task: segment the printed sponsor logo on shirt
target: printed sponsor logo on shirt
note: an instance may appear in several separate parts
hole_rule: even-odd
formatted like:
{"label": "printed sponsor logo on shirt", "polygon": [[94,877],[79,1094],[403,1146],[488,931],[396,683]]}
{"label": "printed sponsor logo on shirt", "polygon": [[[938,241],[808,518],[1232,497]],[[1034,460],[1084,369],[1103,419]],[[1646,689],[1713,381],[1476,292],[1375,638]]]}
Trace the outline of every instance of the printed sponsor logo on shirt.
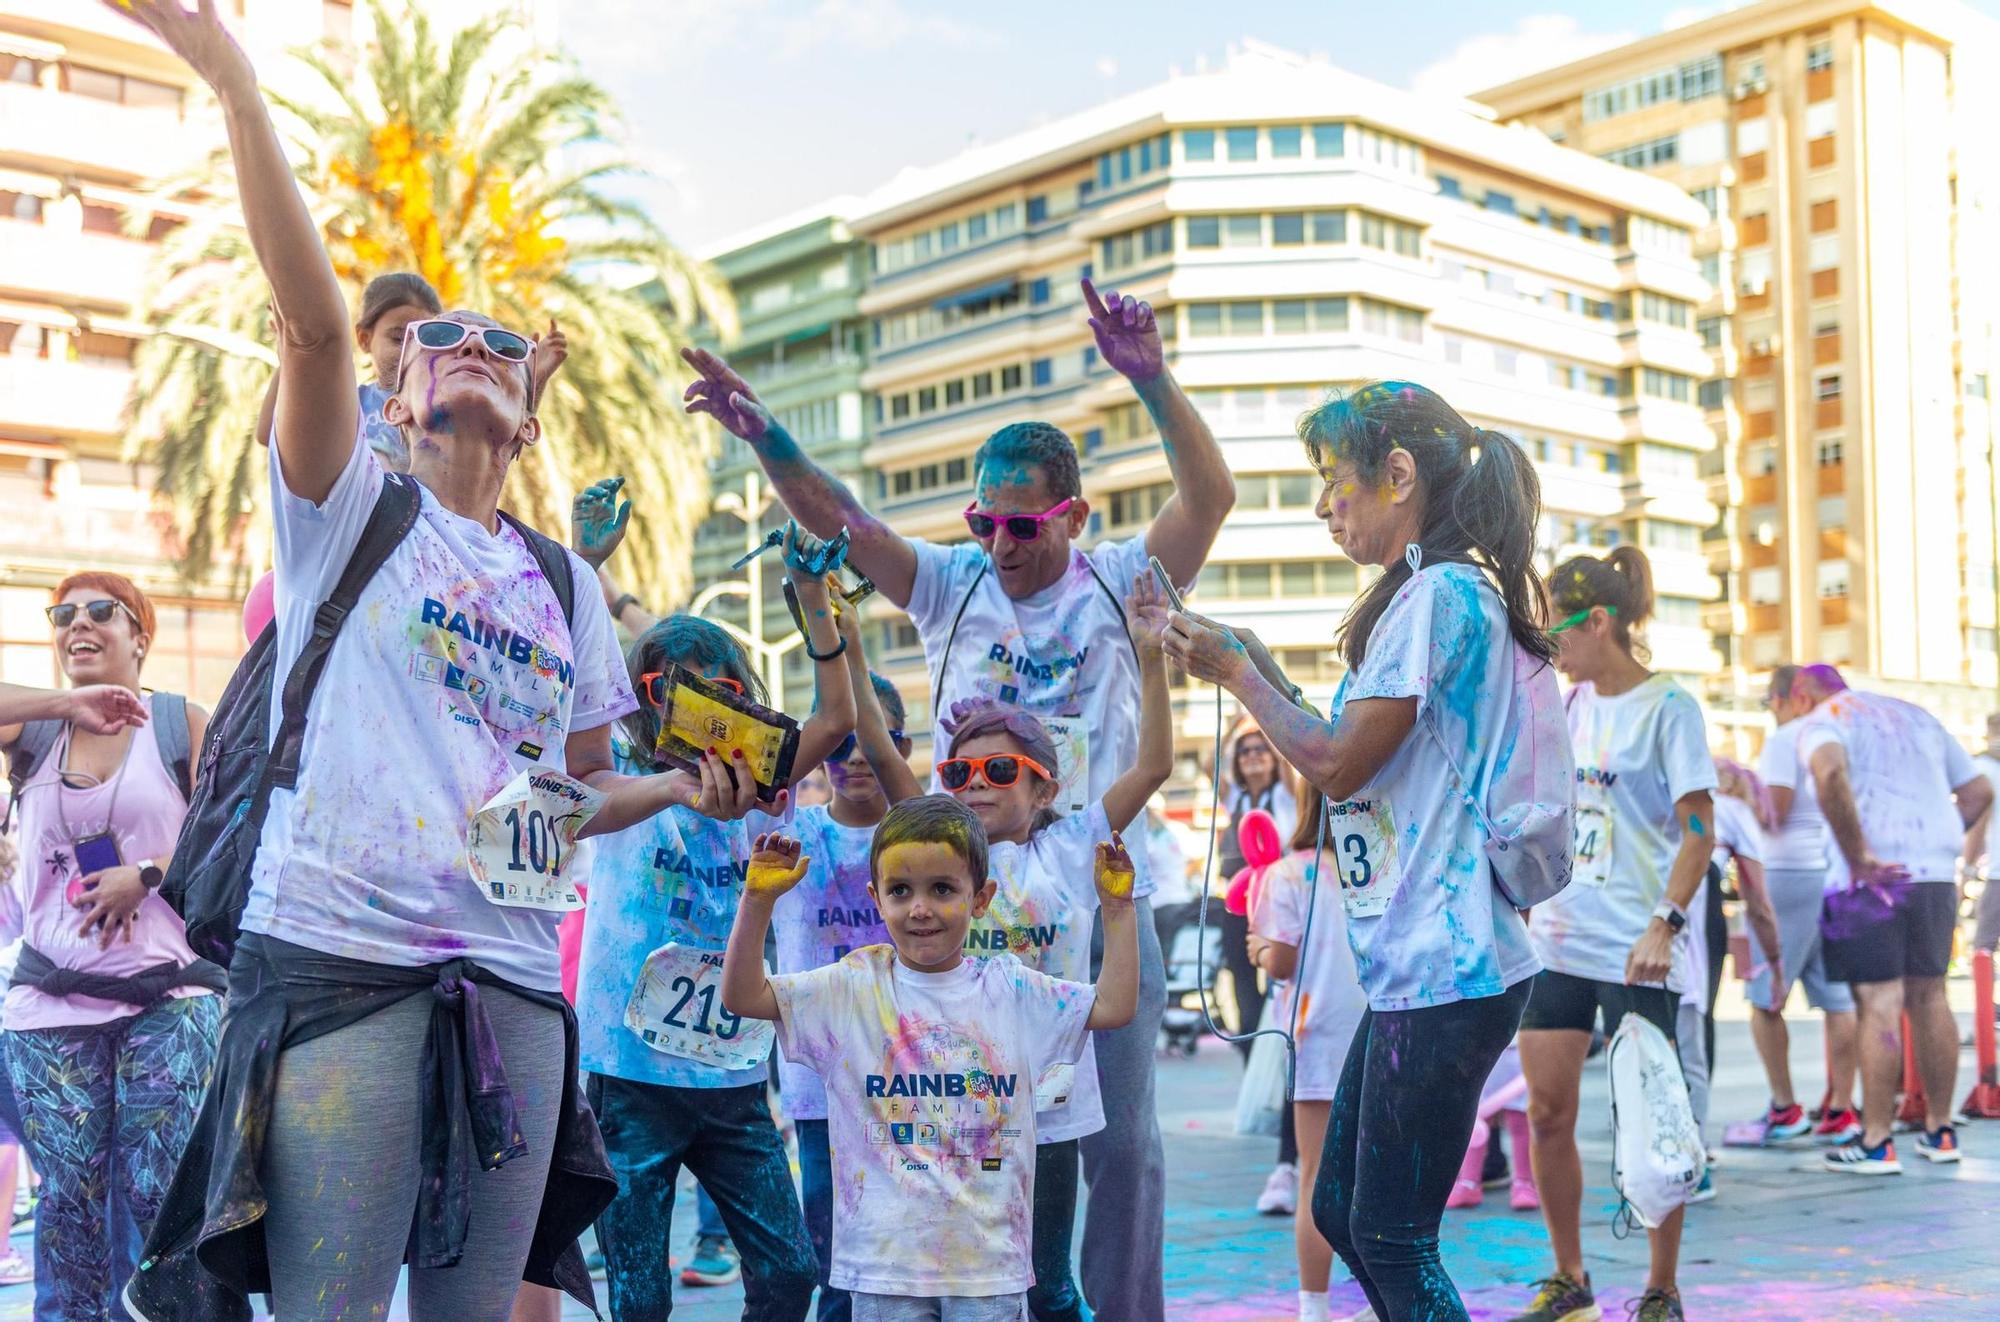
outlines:
{"label": "printed sponsor logo on shirt", "polygon": [[1576,783],[1586,785],[1590,785],[1608,789],[1614,785],[1619,773],[1594,767],[1586,767],[1578,766],[1576,773]]}
{"label": "printed sponsor logo on shirt", "polygon": [[980,1069],[962,1073],[946,1073],[867,1075],[865,1082],[865,1096],[869,1098],[936,1097],[961,1098],[1012,1097],[1016,1095],[1017,1076],[1011,1073],[996,1075]]}
{"label": "printed sponsor logo on shirt", "polygon": [[981,1159],[981,1170],[987,1172],[996,1172],[1003,1169],[1003,1158],[989,1157]]}
{"label": "printed sponsor logo on shirt", "polygon": [[1069,656],[1059,656],[1046,663],[1036,661],[1033,657],[1015,653],[1004,644],[996,642],[990,646],[987,658],[989,662],[1008,669],[1026,679],[1040,683],[1052,683],[1072,672],[1082,670],[1091,649],[1086,647]]}
{"label": "printed sponsor logo on shirt", "polygon": [[1027,925],[1001,928],[976,928],[968,930],[964,949],[971,951],[983,950],[1019,952],[1028,949],[1040,949],[1055,945],[1061,930],[1057,925]]}
{"label": "printed sponsor logo on shirt", "polygon": [[845,908],[834,906],[817,909],[817,923],[820,928],[835,927],[849,928],[875,926],[882,922],[879,912],[872,906]]}
{"label": "printed sponsor logo on shirt", "polygon": [[1357,798],[1327,805],[1327,811],[1330,817],[1335,818],[1373,816],[1377,811],[1377,800],[1373,799]]}
{"label": "printed sponsor logo on shirt", "polygon": [[515,753],[531,760],[539,760],[543,755],[543,746],[525,740],[516,745]]}
{"label": "printed sponsor logo on shirt", "polygon": [[425,597],[419,619],[422,624],[432,625],[463,638],[472,645],[485,648],[519,665],[529,667],[542,676],[555,678],[566,688],[573,687],[574,673],[572,663],[539,642],[476,616],[469,619],[463,611],[450,611],[444,603],[434,598]]}
{"label": "printed sponsor logo on shirt", "polygon": [[678,876],[712,887],[727,887],[741,883],[747,871],[747,863],[732,860],[713,866],[699,866],[685,854],[662,846],[656,850],[652,866],[657,872]]}

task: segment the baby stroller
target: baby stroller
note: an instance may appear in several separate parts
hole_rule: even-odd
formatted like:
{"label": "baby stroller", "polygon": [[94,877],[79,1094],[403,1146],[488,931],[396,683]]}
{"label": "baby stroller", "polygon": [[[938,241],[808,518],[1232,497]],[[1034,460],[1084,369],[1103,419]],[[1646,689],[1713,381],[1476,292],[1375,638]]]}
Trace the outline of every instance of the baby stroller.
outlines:
{"label": "baby stroller", "polygon": [[1162,1048],[1189,1058],[1196,1053],[1200,1039],[1208,1030],[1201,1000],[1205,995],[1212,1005],[1220,963],[1222,931],[1216,920],[1221,904],[1211,899],[1209,921],[1205,928],[1198,923],[1199,904],[1187,903],[1173,921],[1163,941],[1167,1002],[1162,1021]]}

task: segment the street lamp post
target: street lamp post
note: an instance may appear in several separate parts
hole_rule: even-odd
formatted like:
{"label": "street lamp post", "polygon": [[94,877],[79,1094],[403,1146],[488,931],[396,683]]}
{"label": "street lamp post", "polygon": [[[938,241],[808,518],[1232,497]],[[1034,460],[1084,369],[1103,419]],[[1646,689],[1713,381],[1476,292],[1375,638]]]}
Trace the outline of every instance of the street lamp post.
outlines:
{"label": "street lamp post", "polygon": [[[806,640],[794,630],[777,643],[765,640],[761,554],[750,556],[742,579],[727,580],[710,585],[695,597],[689,607],[690,614],[703,618],[706,608],[727,595],[746,598],[748,632],[726,619],[711,620],[747,649],[764,680],[771,707],[783,711],[785,694],[783,669],[785,656]],[[762,549],[761,519],[775,494],[763,488],[760,473],[754,469],[745,474],[743,492],[724,492],[712,502],[715,512],[730,514],[743,522],[745,529],[744,551],[752,552]]]}

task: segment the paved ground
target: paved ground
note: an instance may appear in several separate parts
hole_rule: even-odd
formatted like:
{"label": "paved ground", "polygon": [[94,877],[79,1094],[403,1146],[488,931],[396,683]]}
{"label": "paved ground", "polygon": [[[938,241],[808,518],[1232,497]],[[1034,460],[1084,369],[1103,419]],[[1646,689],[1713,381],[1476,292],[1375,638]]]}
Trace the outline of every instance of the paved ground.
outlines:
{"label": "paved ground", "polygon": [[[1963,1139],[1968,1155],[1959,1167],[1930,1167],[1905,1150],[1906,1176],[1869,1181],[1817,1173],[1809,1153],[1726,1150],[1717,1173],[1721,1197],[1690,1212],[1682,1278],[1689,1316],[1771,1322],[1813,1319],[2000,1317],[2000,1121],[1969,1126]],[[1160,1061],[1169,1175],[1168,1315],[1177,1322],[1288,1322],[1296,1308],[1289,1222],[1255,1216],[1250,1209],[1274,1154],[1272,1140],[1237,1138],[1231,1130],[1238,1065],[1226,1047],[1210,1041],[1195,1058]],[[1448,1216],[1445,1259],[1476,1318],[1508,1317],[1547,1264],[1544,1232],[1536,1214],[1514,1214],[1490,1195],[1485,1208]],[[1603,1072],[1594,1063],[1586,1075],[1582,1140],[1587,1174],[1585,1245],[1608,1317],[1644,1281],[1644,1240],[1616,1240],[1610,1232],[1609,1127]],[[1711,1128],[1718,1138],[1725,1121],[1757,1114],[1765,1096],[1740,1004],[1726,987]],[[740,1290],[688,1291],[675,1315],[691,1322],[720,1322],[740,1316]],[[1816,1028],[1801,1023],[1793,1046],[1802,1081],[1822,1051]],[[0,1288],[0,1322],[29,1318],[29,1287]],[[691,1234],[690,1197],[677,1210],[676,1246]],[[1356,1287],[1336,1280],[1336,1304],[1359,1307]],[[1961,1070],[1961,1093],[1970,1078],[1970,1051]]]}

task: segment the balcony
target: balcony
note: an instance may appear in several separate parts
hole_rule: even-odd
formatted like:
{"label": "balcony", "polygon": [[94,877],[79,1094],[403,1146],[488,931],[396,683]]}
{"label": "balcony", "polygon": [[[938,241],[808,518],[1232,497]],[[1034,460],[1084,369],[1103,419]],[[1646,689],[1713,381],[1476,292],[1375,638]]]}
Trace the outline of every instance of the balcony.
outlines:
{"label": "balcony", "polygon": [[20,84],[0,84],[0,140],[10,158],[57,173],[105,174],[130,183],[177,172],[205,152],[210,144],[205,136],[189,132],[180,115],[170,109],[129,106],[95,98]]}
{"label": "balcony", "polygon": [[145,283],[154,250],[149,244],[120,237],[0,219],[0,291],[25,294],[65,306],[82,305],[125,313]]}
{"label": "balcony", "polygon": [[76,363],[21,356],[0,356],[0,428],[15,436],[54,439],[84,435],[116,439],[122,432],[123,413],[133,377],[129,368]]}

